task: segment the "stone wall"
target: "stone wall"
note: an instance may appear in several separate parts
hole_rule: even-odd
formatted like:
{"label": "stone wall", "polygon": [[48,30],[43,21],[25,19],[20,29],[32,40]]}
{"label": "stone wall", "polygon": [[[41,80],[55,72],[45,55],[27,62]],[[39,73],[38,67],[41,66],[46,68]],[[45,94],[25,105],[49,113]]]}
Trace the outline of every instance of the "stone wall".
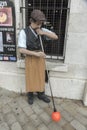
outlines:
{"label": "stone wall", "polygon": [[[87,59],[87,27],[87,0],[71,0],[70,8],[70,12],[68,28],[68,32],[66,46],[65,58],[64,65],[65,63],[68,67],[68,68],[67,72],[60,72],[50,71],[50,74],[51,78],[50,78],[54,95],[54,96],[67,98],[74,99],[79,99],[83,100],[84,94],[85,89],[85,85],[87,78]],[[49,87],[46,87],[46,91],[48,95],[50,92]],[[85,101],[87,101],[87,96],[85,96]],[[87,95],[87,90],[85,93],[85,95]],[[87,103],[86,104],[87,106]]]}
{"label": "stone wall", "polygon": [[[50,71],[50,76],[51,86],[53,91],[53,95],[56,97],[68,98],[73,99],[85,100],[84,102],[85,104],[85,101],[87,106],[87,92],[84,93],[85,86],[87,86],[87,85],[85,85],[87,78],[87,34],[87,0],[71,0],[69,22],[67,20],[68,26],[68,32],[66,45],[65,52],[65,59],[64,63],[55,63],[49,62],[47,66]],[[20,61],[18,57],[17,63],[1,62],[0,63],[0,86],[7,89],[18,92],[25,92],[25,76],[24,65],[24,61]],[[20,7],[25,5],[22,2],[22,0],[13,0],[15,5],[16,17],[16,34],[18,39],[19,30],[25,25],[25,21],[24,14],[22,13],[20,13]],[[46,84],[46,94],[49,95],[50,95],[50,89],[48,84]],[[82,97],[84,96],[85,98]],[[84,95],[85,93],[85,97]]]}

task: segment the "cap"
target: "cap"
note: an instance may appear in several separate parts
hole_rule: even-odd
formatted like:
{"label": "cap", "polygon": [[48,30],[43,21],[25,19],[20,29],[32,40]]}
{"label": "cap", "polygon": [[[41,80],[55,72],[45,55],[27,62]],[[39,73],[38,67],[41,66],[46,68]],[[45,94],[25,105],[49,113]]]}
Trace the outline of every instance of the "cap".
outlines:
{"label": "cap", "polygon": [[46,21],[45,14],[41,11],[37,9],[36,9],[32,11],[31,14],[31,18],[35,20],[36,21]]}

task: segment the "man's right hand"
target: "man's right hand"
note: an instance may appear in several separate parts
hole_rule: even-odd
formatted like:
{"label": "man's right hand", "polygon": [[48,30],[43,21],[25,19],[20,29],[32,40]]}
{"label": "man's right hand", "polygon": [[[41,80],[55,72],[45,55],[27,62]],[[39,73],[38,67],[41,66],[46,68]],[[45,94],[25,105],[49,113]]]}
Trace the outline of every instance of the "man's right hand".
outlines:
{"label": "man's right hand", "polygon": [[46,57],[45,53],[40,51],[41,52],[36,52],[36,54],[34,54],[38,57],[41,57],[46,58]]}

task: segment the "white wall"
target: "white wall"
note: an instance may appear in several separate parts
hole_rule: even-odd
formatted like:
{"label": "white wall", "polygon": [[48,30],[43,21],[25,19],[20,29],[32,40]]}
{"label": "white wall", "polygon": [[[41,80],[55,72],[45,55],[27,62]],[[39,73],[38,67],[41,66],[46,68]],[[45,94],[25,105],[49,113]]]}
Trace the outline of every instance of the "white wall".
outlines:
{"label": "white wall", "polygon": [[[52,63],[52,68],[51,66],[50,68],[51,64],[48,63],[48,64],[50,71],[50,78],[52,86],[53,91],[53,95],[57,97],[60,97],[74,99],[83,99],[84,91],[85,87],[85,83],[87,79],[87,36],[87,0],[71,0],[70,11],[70,15],[68,29],[68,34],[66,46],[65,59],[64,64],[62,63],[58,63],[54,65]],[[24,67],[24,63],[18,61],[17,63],[4,62],[0,62],[0,87],[1,87],[18,92],[25,92],[25,70],[20,68]],[[22,17],[22,14],[20,14],[20,7],[22,4],[21,0],[14,0],[16,13],[16,23],[17,37],[18,39],[18,34],[24,20],[24,17]],[[48,84],[46,86],[46,94],[49,95],[50,95],[50,90]],[[85,99],[87,103],[87,99],[85,97]],[[85,95],[87,94],[86,92]],[[19,65],[19,69],[18,67]]]}
{"label": "white wall", "polygon": [[87,59],[86,61],[87,57],[87,0],[71,0],[71,4],[70,17],[68,31],[68,36],[66,50],[65,63],[74,64],[80,64],[87,65]]}

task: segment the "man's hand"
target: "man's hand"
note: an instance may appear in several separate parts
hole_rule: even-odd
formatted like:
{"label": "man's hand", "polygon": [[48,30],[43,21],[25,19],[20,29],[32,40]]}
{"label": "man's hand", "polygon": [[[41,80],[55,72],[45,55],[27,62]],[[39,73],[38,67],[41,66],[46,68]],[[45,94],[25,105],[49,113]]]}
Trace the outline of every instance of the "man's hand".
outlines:
{"label": "man's hand", "polygon": [[48,32],[43,30],[39,28],[37,28],[36,31],[38,35],[44,35],[48,37],[49,38],[56,40],[58,39],[58,37],[55,33],[50,31]]}
{"label": "man's hand", "polygon": [[36,52],[36,54],[34,54],[38,57],[42,57],[45,58],[46,57],[45,53],[40,51],[41,52]]}
{"label": "man's hand", "polygon": [[36,29],[37,34],[39,35],[43,35],[44,33],[44,31],[38,28],[39,29]]}

